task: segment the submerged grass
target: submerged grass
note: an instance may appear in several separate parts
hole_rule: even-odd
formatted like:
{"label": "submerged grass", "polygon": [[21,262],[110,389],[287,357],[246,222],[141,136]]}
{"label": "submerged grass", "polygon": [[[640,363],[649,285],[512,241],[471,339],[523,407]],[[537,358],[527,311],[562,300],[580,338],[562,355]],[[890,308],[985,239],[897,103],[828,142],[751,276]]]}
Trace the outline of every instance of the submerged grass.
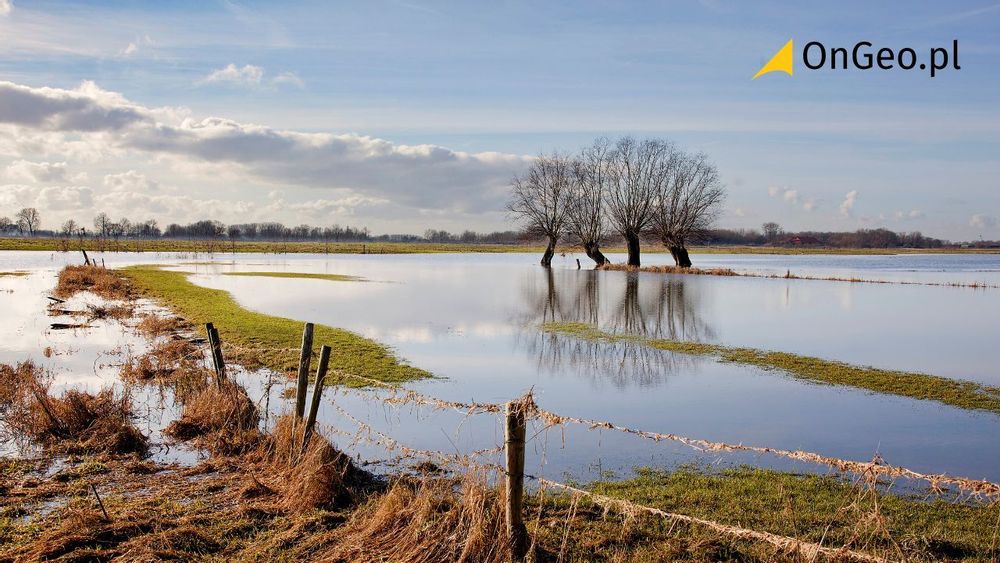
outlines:
{"label": "submerged grass", "polygon": [[590,324],[575,322],[550,322],[541,326],[544,331],[591,340],[613,343],[629,341],[666,351],[695,355],[715,357],[722,361],[752,365],[769,370],[779,370],[797,378],[819,383],[850,386],[876,392],[939,402],[964,409],[987,411],[1000,415],[1000,388],[980,384],[975,382],[959,380],[921,373],[890,370],[852,364],[789,353],[700,342],[650,338],[644,336],[604,332]]}
{"label": "submerged grass", "polygon": [[333,281],[365,281],[364,278],[350,275],[340,274],[310,273],[265,271],[267,272],[227,272],[222,275],[229,276],[262,277],[281,278],[314,279]]}
{"label": "submerged grass", "polygon": [[[586,487],[594,492],[640,504],[732,525],[779,534],[834,547],[845,546],[894,559],[917,561],[961,560],[993,561],[1000,553],[996,538],[1000,505],[983,503],[954,503],[941,499],[927,500],[922,497],[906,497],[875,493],[868,482],[852,483],[837,477],[799,474],[747,467],[716,471],[695,467],[683,467],[672,472],[639,467],[633,477],[625,480],[596,482]],[[648,552],[664,559],[688,559],[692,548],[703,551],[700,558],[711,560],[750,559],[770,560],[769,547],[741,542],[722,542],[695,527],[673,534],[668,532],[669,522],[649,520],[640,526],[642,543],[653,543]],[[586,546],[586,538],[570,544]]]}
{"label": "submerged grass", "polygon": [[[301,346],[302,322],[251,311],[238,304],[228,292],[199,286],[189,281],[185,272],[169,271],[153,266],[134,266],[117,271],[131,282],[135,289],[173,309],[177,314],[196,325],[213,322],[219,331],[226,355],[249,367],[264,366],[283,373],[295,372],[298,366],[298,350]],[[388,347],[345,330],[323,325],[315,325],[314,334],[315,354],[323,343],[332,346],[330,362],[331,369],[392,383],[421,378],[430,377],[428,372],[409,365],[396,357]]]}

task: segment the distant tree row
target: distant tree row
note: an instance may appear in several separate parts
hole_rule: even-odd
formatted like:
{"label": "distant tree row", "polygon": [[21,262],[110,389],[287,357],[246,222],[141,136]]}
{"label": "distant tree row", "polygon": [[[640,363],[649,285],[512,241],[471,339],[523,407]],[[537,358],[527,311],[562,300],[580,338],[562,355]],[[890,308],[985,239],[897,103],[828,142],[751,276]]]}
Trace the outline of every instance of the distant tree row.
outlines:
{"label": "distant tree row", "polygon": [[371,242],[424,242],[447,243],[514,244],[524,242],[524,233],[512,230],[480,233],[469,230],[454,234],[448,231],[428,229],[423,236],[408,234],[394,234],[372,235],[368,228],[334,225],[327,228],[303,224],[290,228],[279,222],[244,223],[227,225],[216,220],[202,220],[183,225],[174,223],[161,230],[156,220],[136,221],[124,217],[116,220],[104,212],[97,213],[89,227],[72,219],[65,221],[58,231],[40,231],[40,216],[36,208],[24,208],[16,214],[14,220],[0,215],[0,235],[19,234],[25,236],[59,236],[65,239],[76,237],[104,240],[134,239],[181,238],[204,240],[226,240],[234,242],[241,240],[274,241]]}
{"label": "distant tree row", "polygon": [[919,232],[895,232],[883,228],[863,229],[852,232],[801,231],[797,232],[785,231],[778,223],[768,222],[763,224],[760,231],[749,229],[732,230],[728,229],[712,229],[706,234],[705,242],[709,244],[748,245],[803,246],[817,246],[837,248],[940,248],[950,243],[939,239],[928,237]]}
{"label": "distant tree row", "polygon": [[653,237],[668,248],[677,266],[691,267],[687,246],[704,240],[721,209],[726,194],[716,168],[704,154],[689,153],[662,139],[623,137],[614,142],[602,137],[575,155],[556,153],[539,155],[525,173],[512,179],[508,210],[524,227],[529,234],[545,238],[548,244],[541,261],[542,266],[550,266],[557,242],[563,239],[580,246],[599,267],[608,262],[600,247],[614,231],[626,242],[629,266],[640,266],[640,245],[643,238]]}

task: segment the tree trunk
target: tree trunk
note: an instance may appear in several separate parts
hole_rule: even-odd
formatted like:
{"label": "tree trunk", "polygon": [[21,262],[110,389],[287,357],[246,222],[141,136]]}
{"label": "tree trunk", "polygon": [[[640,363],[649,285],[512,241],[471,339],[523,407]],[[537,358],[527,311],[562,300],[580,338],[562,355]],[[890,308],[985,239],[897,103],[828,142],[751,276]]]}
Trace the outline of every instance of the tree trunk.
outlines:
{"label": "tree trunk", "polygon": [[593,243],[584,243],[584,249],[588,257],[594,261],[598,267],[602,266],[608,263],[608,261],[601,251],[599,243],[593,242]]}
{"label": "tree trunk", "polygon": [[551,267],[552,259],[554,255],[556,244],[556,237],[549,237],[549,241],[547,247],[540,263],[544,267]]}
{"label": "tree trunk", "polygon": [[675,262],[675,265],[682,268],[688,268],[692,266],[687,249],[683,246],[670,246],[669,249],[672,256]]}
{"label": "tree trunk", "polygon": [[628,266],[640,267],[640,243],[638,234],[634,233],[628,233],[625,235],[628,251]]}

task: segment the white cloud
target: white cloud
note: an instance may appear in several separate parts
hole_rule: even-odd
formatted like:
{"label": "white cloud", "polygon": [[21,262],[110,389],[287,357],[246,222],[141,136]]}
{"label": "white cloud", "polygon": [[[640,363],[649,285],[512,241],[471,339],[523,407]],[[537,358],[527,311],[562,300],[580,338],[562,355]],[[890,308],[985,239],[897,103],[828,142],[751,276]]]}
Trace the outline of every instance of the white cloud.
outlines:
{"label": "white cloud", "polygon": [[92,207],[93,203],[93,193],[90,187],[74,186],[56,187],[53,186],[42,188],[39,192],[35,200],[35,206],[43,209],[55,211],[88,209]]}
{"label": "white cloud", "polygon": [[65,179],[67,163],[63,162],[52,163],[48,162],[33,162],[25,160],[18,160],[11,163],[7,166],[5,171],[7,176],[12,179],[39,183],[58,182]]}
{"label": "white cloud", "polygon": [[895,211],[893,215],[895,219],[900,220],[910,220],[923,218],[925,215],[925,213],[919,210],[914,209],[907,212],[908,211],[899,210]]}
{"label": "white cloud", "polygon": [[301,89],[305,88],[305,83],[299,76],[292,72],[283,72],[274,77],[270,82],[275,85],[288,84]]}
{"label": "white cloud", "polygon": [[156,191],[159,186],[157,182],[149,179],[143,174],[134,170],[129,170],[122,173],[104,175],[103,184],[110,189],[117,191]]}
{"label": "white cloud", "polygon": [[88,82],[73,90],[29,87],[0,81],[0,123],[15,127],[10,143],[35,136],[55,147],[67,142],[78,142],[96,152],[111,150],[142,151],[158,159],[168,157],[182,162],[220,165],[260,182],[340,191],[344,194],[389,201],[404,208],[480,212],[501,209],[505,200],[510,177],[530,161],[529,157],[494,152],[466,153],[435,145],[400,145],[387,140],[354,134],[302,133],[212,117],[201,119],[192,118],[188,110],[180,108],[151,108],[131,102],[118,93],[105,91]]}
{"label": "white cloud", "polygon": [[812,198],[802,198],[798,190],[794,189],[772,186],[768,188],[768,193],[770,197],[776,197],[780,196],[783,200],[792,205],[797,206],[801,205],[802,209],[808,212],[815,210],[819,204]]}
{"label": "white cloud", "polygon": [[260,85],[264,74],[264,68],[249,64],[239,67],[231,63],[225,67],[214,71],[201,80],[201,83],[228,83],[234,85],[246,87],[255,87]]}
{"label": "white cloud", "polygon": [[13,8],[13,4],[11,0],[0,0],[0,16],[6,16],[10,14]]}
{"label": "white cloud", "polygon": [[858,192],[857,190],[852,190],[846,194],[844,201],[840,205],[839,209],[841,214],[846,217],[853,217],[853,209],[857,200]]}
{"label": "white cloud", "polygon": [[131,56],[139,52],[139,46],[134,42],[130,42],[120,53],[121,55],[126,57]]}
{"label": "white cloud", "polygon": [[981,229],[992,229],[998,226],[998,218],[984,214],[975,214],[970,218],[969,225],[974,228]]}

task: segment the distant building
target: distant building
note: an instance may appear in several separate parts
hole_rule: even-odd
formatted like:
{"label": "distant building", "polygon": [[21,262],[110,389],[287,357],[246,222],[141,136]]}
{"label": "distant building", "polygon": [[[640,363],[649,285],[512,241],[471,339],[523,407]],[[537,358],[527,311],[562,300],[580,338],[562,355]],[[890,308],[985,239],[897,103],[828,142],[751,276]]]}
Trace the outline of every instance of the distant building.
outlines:
{"label": "distant building", "polygon": [[813,246],[823,244],[820,240],[814,237],[806,235],[801,236],[797,235],[789,238],[784,241],[784,245],[797,246]]}

